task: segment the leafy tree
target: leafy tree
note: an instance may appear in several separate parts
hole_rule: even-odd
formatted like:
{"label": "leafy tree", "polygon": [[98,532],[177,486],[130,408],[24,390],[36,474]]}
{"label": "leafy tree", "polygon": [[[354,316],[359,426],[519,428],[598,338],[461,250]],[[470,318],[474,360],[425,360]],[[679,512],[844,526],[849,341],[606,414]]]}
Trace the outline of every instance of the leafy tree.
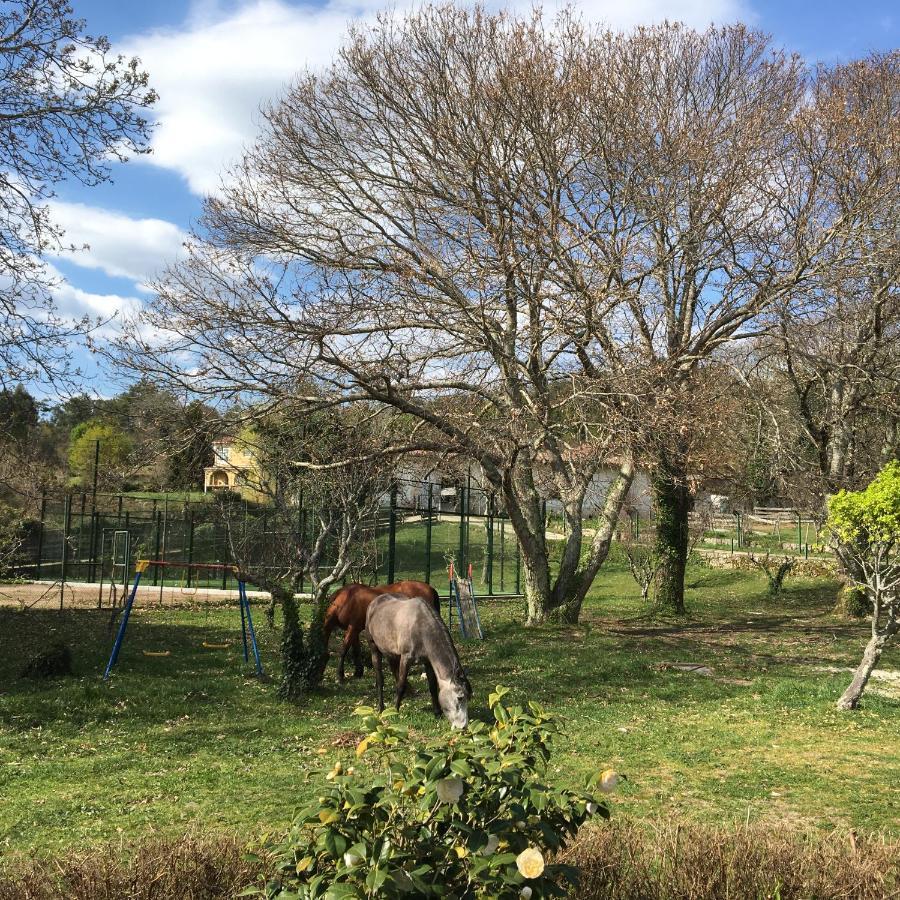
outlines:
{"label": "leafy tree", "polygon": [[25,441],[38,424],[38,406],[35,400],[23,385],[19,384],[13,390],[7,389],[0,390],[0,441],[11,440],[21,443]]}
{"label": "leafy tree", "polygon": [[96,448],[99,441],[99,453],[97,469],[99,485],[104,488],[120,487],[129,472],[133,447],[133,443],[127,434],[116,425],[98,420],[92,420],[77,426],[73,429],[69,453],[69,465],[70,475],[84,488],[90,487],[93,482]]}
{"label": "leafy tree", "polygon": [[56,380],[69,372],[68,340],[84,331],[88,322],[67,322],[55,311],[50,292],[51,283],[41,257],[46,251],[61,247],[64,234],[52,222],[46,201],[53,196],[53,185],[70,178],[90,186],[110,179],[110,164],[147,151],[149,127],[141,112],[157,99],[137,61],[111,54],[108,38],[87,35],[84,21],[72,18],[72,9],[65,0],[11,0],[0,7],[0,178],[0,276],[5,284],[0,296],[0,384],[30,378]]}
{"label": "leafy tree", "polygon": [[838,709],[856,709],[870,676],[880,658],[884,648],[900,629],[900,497],[900,461],[895,460],[887,465],[863,491],[841,491],[829,499],[829,524],[837,554],[841,557],[847,571],[854,573],[854,580],[864,588],[871,607],[871,636],[851,683],[838,701]]}
{"label": "leafy tree", "polygon": [[199,401],[192,401],[180,411],[177,432],[170,437],[167,455],[167,487],[176,490],[195,490],[203,484],[204,468],[213,464],[212,442],[221,426],[220,419],[213,409]]}

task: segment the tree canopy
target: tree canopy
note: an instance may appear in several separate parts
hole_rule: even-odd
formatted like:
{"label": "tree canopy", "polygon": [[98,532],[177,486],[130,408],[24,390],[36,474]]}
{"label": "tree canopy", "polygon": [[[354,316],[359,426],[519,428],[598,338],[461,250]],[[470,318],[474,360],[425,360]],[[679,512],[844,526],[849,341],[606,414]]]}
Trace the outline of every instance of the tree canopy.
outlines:
{"label": "tree canopy", "polygon": [[111,164],[148,151],[149,125],[142,112],[157,99],[138,60],[112,54],[108,39],[87,35],[85,21],[74,18],[66,0],[14,0],[0,8],[0,281],[0,385],[27,379],[57,380],[70,370],[71,342],[89,323],[64,320],[54,309],[50,280],[41,258],[46,251],[61,247],[65,236],[52,220],[46,202],[54,193],[54,185],[71,178],[91,186],[110,178]]}

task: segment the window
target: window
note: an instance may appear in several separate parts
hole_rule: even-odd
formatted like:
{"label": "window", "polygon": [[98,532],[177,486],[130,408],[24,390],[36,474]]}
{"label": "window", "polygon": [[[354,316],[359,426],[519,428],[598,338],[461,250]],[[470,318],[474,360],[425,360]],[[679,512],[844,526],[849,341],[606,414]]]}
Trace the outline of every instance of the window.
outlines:
{"label": "window", "polygon": [[229,462],[230,456],[230,445],[215,445],[214,450],[216,461],[225,463]]}

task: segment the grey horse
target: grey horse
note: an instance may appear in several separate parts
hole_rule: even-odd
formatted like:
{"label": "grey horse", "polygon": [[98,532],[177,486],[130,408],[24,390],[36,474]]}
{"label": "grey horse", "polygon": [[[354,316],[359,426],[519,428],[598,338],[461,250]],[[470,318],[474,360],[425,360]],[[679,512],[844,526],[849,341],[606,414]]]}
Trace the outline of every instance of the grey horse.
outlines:
{"label": "grey horse", "polygon": [[435,715],[445,714],[453,728],[464,728],[468,721],[467,704],[472,695],[472,689],[463,669],[448,629],[430,603],[418,598],[408,598],[394,594],[382,594],[371,602],[367,612],[366,627],[371,645],[378,697],[379,711],[384,709],[383,670],[383,657],[387,656],[396,677],[396,706],[398,710],[406,689],[409,667],[414,661],[423,660]]}

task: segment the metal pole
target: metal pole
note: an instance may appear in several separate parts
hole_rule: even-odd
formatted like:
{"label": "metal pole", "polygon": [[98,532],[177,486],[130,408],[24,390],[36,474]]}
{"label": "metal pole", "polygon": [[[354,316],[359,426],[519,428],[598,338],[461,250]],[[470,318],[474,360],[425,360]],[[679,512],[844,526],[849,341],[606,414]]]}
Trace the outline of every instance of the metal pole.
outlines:
{"label": "metal pole", "polygon": [[93,581],[95,574],[95,558],[96,520],[96,503],[99,465],[100,443],[99,439],[95,441],[95,447],[92,490],[91,521],[90,546],[89,580]]}
{"label": "metal pole", "polygon": [[112,668],[116,663],[127,626],[133,604],[143,570],[139,569],[136,573],[133,587],[126,603],[122,618],[112,652],[103,677],[104,681],[108,679]]}
{"label": "metal pole", "polygon": [[80,566],[83,556],[82,546],[84,518],[86,503],[86,496],[83,491],[81,494],[81,502],[79,516],[79,526],[78,537],[75,549],[75,564]]}
{"label": "metal pole", "polygon": [[190,589],[192,584],[192,571],[190,567],[193,561],[194,541],[194,512],[191,508],[189,521],[188,544],[188,559],[187,582],[187,588]]}
{"label": "metal pole", "polygon": [[501,562],[500,577],[500,587],[501,593],[505,592],[505,520],[502,515],[500,518],[500,558]]}
{"label": "metal pole", "polygon": [[64,589],[66,580],[67,572],[69,538],[71,525],[71,494],[67,494],[65,499],[64,510],[64,528],[61,567],[60,588],[60,609],[63,608]]}
{"label": "metal pole", "polygon": [[388,547],[388,584],[393,584],[395,580],[396,566],[396,536],[397,514],[397,486],[395,482],[391,488],[389,506],[389,524]]}
{"label": "metal pole", "polygon": [[488,595],[493,595],[493,547],[494,511],[494,496],[492,492],[488,499],[488,518],[487,541],[486,551],[487,557],[487,591]]}
{"label": "metal pole", "polygon": [[130,525],[130,514],[127,510],[125,513],[125,530],[127,535],[126,548],[126,566],[123,570],[123,596],[127,589],[128,579],[128,563],[130,563],[131,540]]}
{"label": "metal pole", "polygon": [[[154,501],[154,516],[156,524],[155,544],[154,559],[158,560],[160,558],[161,536],[161,522],[162,514],[155,506],[156,501]],[[157,585],[159,574],[159,567],[154,565],[153,578],[153,586]]]}
{"label": "metal pole", "polygon": [[[168,497],[164,497],[164,506],[162,528],[162,538],[161,555],[157,558],[164,562],[166,562],[168,535]],[[163,591],[165,580],[165,570],[162,571],[159,581],[160,590],[159,593],[159,604],[162,605],[163,597]]]}
{"label": "metal pole", "polygon": [[242,595],[247,617],[247,624],[254,658],[257,677],[263,675],[263,670],[261,662],[252,619],[250,604],[246,592],[245,582],[239,582],[239,595]]}
{"label": "metal pole", "polygon": [[465,546],[465,516],[466,494],[466,487],[460,486],[459,513],[458,557],[456,566],[457,572],[465,572],[464,564]]}
{"label": "metal pole", "polygon": [[521,550],[517,540],[516,551],[515,584],[515,593],[517,594],[521,593]]}
{"label": "metal pole", "polygon": [[433,485],[430,481],[428,484],[427,509],[425,552],[425,582],[430,584],[431,574],[432,534]]}
{"label": "metal pole", "polygon": [[[105,557],[105,546],[106,530],[104,529],[101,534],[100,554],[101,566],[100,564],[99,582],[97,609],[102,609],[102,596],[104,577],[103,561]],[[111,579],[114,583],[115,577],[114,565],[115,561],[113,557],[113,566]]]}
{"label": "metal pole", "polygon": [[37,559],[36,572],[36,580],[40,581],[41,575],[42,556],[45,530],[46,502],[46,496],[43,491],[41,496],[40,517],[40,525],[38,533]]}

